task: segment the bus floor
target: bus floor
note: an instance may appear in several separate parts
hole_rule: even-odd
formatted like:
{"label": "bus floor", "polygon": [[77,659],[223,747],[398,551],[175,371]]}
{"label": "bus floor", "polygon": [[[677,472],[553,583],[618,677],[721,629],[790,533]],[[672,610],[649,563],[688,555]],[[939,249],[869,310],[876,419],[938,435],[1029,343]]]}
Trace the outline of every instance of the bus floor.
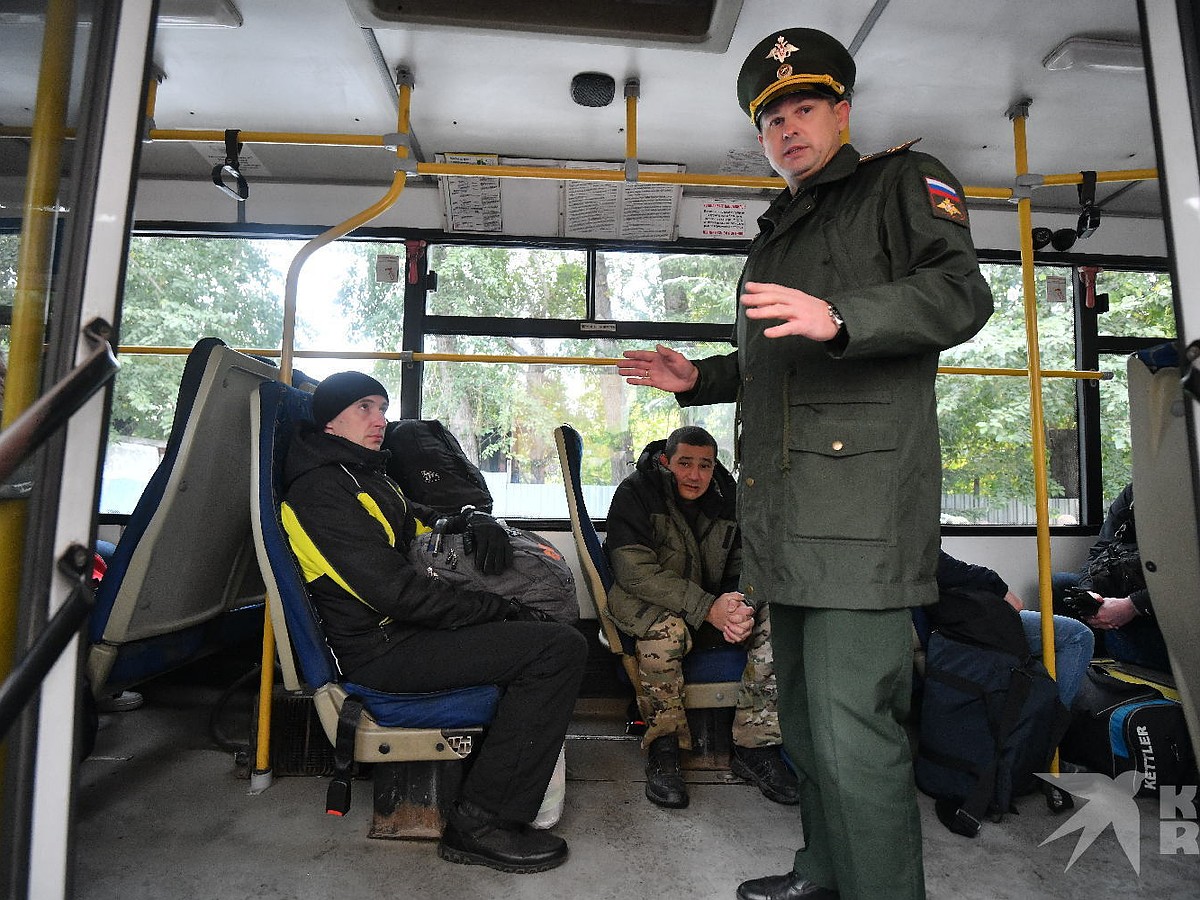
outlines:
{"label": "bus floor", "polygon": [[[799,836],[799,812],[767,801],[755,788],[721,772],[687,772],[692,803],[687,810],[660,810],[644,797],[643,756],[635,739],[624,735],[625,700],[580,700],[567,744],[568,779],[565,811],[556,831],[570,842],[570,859],[548,873],[518,876],[441,861],[432,841],[370,840],[371,781],[355,780],[352,810],[342,819],[324,814],[325,778],[278,776],[266,791],[252,796],[230,750],[220,748],[210,732],[210,714],[223,687],[185,676],[163,677],[141,687],[146,704],[134,711],[103,715],[94,753],[81,766],[76,802],[73,896],[83,900],[225,900],[263,898],[356,900],[360,898],[578,898],[622,900],[687,897],[732,900],[741,880],[788,871]],[[1040,793],[1018,799],[1019,814],[986,824],[975,840],[951,834],[938,822],[930,798],[920,795],[927,892],[931,900],[1125,897],[1194,898],[1200,895],[1200,856],[1160,853],[1160,810],[1156,799],[1137,799],[1141,831],[1139,868],[1136,872],[1109,826],[1070,864],[1080,830],[1046,841],[1073,813],[1050,814]],[[247,688],[246,719],[252,706]]]}

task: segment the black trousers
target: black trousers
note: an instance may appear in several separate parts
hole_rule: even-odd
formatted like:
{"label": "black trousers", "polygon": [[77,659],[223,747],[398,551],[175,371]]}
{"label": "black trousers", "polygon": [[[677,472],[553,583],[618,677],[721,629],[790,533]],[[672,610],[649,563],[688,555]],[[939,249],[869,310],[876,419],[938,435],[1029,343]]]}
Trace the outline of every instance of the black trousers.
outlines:
{"label": "black trousers", "polygon": [[527,823],[536,816],[562,746],[583,675],[588,649],[585,637],[568,624],[542,622],[493,622],[451,630],[422,631],[396,643],[390,652],[347,675],[350,680],[387,692],[427,692],[488,684],[500,685],[502,692],[495,715],[462,787],[461,797],[505,819]]}

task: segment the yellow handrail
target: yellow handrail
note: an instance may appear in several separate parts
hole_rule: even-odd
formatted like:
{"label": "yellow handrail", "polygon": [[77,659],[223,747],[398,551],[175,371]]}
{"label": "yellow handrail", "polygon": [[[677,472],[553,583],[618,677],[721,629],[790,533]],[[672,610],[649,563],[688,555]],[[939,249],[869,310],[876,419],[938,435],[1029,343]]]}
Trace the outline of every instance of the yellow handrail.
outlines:
{"label": "yellow handrail", "polygon": [[[464,362],[596,366],[615,366],[624,362],[622,357],[576,357],[537,355],[469,354],[413,351],[291,350],[291,358],[330,359],[387,360],[421,362]],[[1030,374],[1028,368],[964,366],[938,366],[937,373],[945,375],[981,375],[1025,377]],[[137,355],[188,355],[193,348],[178,346],[147,346],[131,345],[119,347],[119,353]],[[1070,370],[1041,370],[1042,378],[1071,378],[1079,380],[1108,380],[1113,377],[1110,371]],[[282,356],[282,350],[271,348],[234,348],[244,354],[272,358]],[[290,379],[290,364],[286,378]]]}
{"label": "yellow handrail", "polygon": [[[416,163],[416,174],[432,176],[488,177],[590,181],[625,181],[624,170],[614,170],[508,165],[490,166],[450,163]],[[334,146],[378,148],[388,146],[384,135],[256,131],[239,131],[239,140],[245,144],[284,144],[302,146]],[[781,190],[786,186],[782,178],[694,173],[651,172],[638,170],[636,182],[705,187],[730,187],[757,190]],[[209,129],[155,129],[148,131],[151,141],[224,142],[224,131]],[[1097,171],[1097,182],[1153,180],[1159,178],[1157,168]],[[966,185],[963,190],[967,197],[977,199],[1011,200],[1015,194],[1013,188]],[[628,159],[636,159],[636,98],[630,97],[627,101],[626,151]],[[1040,182],[1029,186],[1035,188],[1082,183],[1082,173],[1043,174]],[[0,126],[0,137],[28,137],[31,129],[18,126]]]}
{"label": "yellow handrail", "polygon": [[[1023,196],[1018,202],[1019,232],[1029,373],[1030,419],[1034,476],[1039,597],[1043,661],[1051,677],[1056,676],[1056,665],[1051,594],[1051,576],[1048,507],[1049,493],[1046,466],[1046,451],[1035,277],[1033,260],[1031,200]],[[1028,173],[1026,130],[1027,104],[1017,104],[1013,113],[1015,171],[1018,179]],[[1057,772],[1057,756],[1051,770]]]}
{"label": "yellow handrail", "polygon": [[[388,192],[374,204],[310,240],[298,251],[291,264],[286,277],[283,328],[280,356],[280,380],[287,384],[291,381],[298,280],[303,265],[315,251],[347,234],[386,211],[397,201],[405,186],[406,174],[398,169]],[[257,716],[259,737],[251,789],[263,790],[270,783],[270,734],[275,645],[268,600],[264,615],[259,700]],[[411,86],[401,84],[399,90],[398,132],[406,135],[409,127],[408,111],[411,94]],[[400,145],[396,150],[397,158],[405,158],[408,152],[406,147]]]}
{"label": "yellow handrail", "polygon": [[[77,19],[76,3],[71,0],[54,0],[47,9],[29,155],[29,162],[17,263],[17,277],[9,336],[9,361],[0,427],[7,427],[32,405],[38,393],[49,291],[54,228],[61,175],[61,164]],[[15,650],[18,600],[27,523],[27,500],[0,500],[0,620],[0,680],[11,672]],[[0,807],[3,801],[5,748],[0,744]]]}

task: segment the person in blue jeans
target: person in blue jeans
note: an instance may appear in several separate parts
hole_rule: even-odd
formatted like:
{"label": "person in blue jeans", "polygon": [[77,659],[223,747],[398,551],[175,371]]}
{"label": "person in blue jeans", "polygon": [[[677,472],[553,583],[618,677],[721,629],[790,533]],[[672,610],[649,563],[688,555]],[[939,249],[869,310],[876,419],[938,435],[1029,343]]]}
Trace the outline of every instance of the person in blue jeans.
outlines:
{"label": "person in blue jeans", "polygon": [[[943,591],[949,588],[973,588],[987,591],[1001,597],[1018,611],[1031,654],[1038,659],[1042,659],[1041,618],[1039,611],[1025,609],[1023,602],[993,569],[960,561],[944,551],[939,551],[937,578],[939,590]],[[1066,616],[1054,615],[1055,678],[1063,704],[1069,709],[1078,690],[1093,654],[1094,640],[1091,630],[1080,621]]]}

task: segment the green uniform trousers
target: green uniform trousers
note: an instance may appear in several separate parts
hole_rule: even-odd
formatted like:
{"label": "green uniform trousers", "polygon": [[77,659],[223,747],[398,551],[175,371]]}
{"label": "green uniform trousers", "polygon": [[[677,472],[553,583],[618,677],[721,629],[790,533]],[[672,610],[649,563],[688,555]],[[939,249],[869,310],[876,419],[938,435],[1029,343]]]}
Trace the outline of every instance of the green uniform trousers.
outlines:
{"label": "green uniform trousers", "polygon": [[771,604],[772,640],[778,690],[779,719],[785,746],[798,771],[804,847],[795,854],[794,871],[822,886],[839,890],[842,900],[925,900],[920,823],[909,743],[902,723],[910,707],[912,676],[912,621],[909,609],[875,611],[799,607]]}

